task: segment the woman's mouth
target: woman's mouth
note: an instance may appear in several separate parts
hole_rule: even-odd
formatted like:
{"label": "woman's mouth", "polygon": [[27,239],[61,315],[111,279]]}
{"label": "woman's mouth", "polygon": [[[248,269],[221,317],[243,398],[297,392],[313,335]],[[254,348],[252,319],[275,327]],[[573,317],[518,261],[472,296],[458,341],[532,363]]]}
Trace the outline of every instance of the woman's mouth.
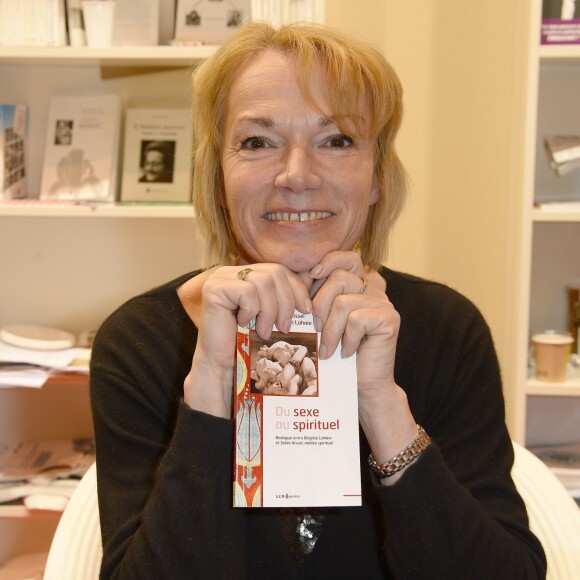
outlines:
{"label": "woman's mouth", "polygon": [[324,211],[313,211],[309,212],[277,212],[269,213],[264,215],[265,219],[272,221],[281,221],[304,222],[323,219],[333,216],[332,212]]}

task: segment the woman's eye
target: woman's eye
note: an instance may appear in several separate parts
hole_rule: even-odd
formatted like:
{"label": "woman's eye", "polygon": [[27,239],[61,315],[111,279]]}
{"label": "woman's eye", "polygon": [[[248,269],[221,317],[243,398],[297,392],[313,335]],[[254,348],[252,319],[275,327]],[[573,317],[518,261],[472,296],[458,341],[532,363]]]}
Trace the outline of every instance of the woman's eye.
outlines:
{"label": "woman's eye", "polygon": [[336,135],[331,137],[328,141],[328,146],[334,148],[343,148],[348,147],[353,144],[353,139],[346,135],[342,134]]}
{"label": "woman's eye", "polygon": [[265,139],[260,137],[253,136],[246,138],[241,141],[241,149],[247,149],[251,150],[260,149],[267,147],[268,145]]}

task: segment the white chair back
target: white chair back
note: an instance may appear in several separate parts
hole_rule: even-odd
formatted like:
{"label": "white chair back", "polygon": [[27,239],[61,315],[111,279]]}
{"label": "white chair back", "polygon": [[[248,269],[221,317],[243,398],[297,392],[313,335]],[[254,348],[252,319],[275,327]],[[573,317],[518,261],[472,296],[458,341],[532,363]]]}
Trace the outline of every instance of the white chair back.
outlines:
{"label": "white chair back", "polygon": [[102,558],[102,549],[97,494],[96,464],[93,464],[85,474],[69,501],[59,523],[52,542],[48,557],[43,580],[97,580],[99,576],[100,566]]}
{"label": "white chair back", "polygon": [[546,554],[548,565],[547,580],[580,580],[580,508],[562,484],[544,463],[530,451],[518,444],[514,443],[515,459],[512,474],[515,484],[527,507],[531,529],[542,543]]}

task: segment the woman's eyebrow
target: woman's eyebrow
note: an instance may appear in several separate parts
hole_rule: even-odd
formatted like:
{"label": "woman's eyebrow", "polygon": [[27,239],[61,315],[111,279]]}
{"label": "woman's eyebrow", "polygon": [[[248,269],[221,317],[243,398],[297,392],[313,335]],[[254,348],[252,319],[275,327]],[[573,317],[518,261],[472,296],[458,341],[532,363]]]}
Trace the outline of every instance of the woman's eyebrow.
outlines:
{"label": "woman's eyebrow", "polygon": [[274,127],[274,122],[271,118],[267,117],[260,117],[246,116],[244,115],[237,119],[237,124],[255,124],[267,128]]}

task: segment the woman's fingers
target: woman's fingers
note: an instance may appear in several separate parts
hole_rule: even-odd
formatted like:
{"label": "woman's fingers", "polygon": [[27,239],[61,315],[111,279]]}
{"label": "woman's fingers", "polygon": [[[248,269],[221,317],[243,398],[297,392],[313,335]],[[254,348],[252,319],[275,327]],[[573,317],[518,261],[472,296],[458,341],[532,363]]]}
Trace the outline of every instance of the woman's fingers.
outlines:
{"label": "woman's fingers", "polygon": [[256,330],[262,338],[269,338],[273,325],[283,331],[289,330],[291,319],[295,309],[305,312],[311,312],[312,305],[306,288],[298,276],[283,266],[275,264],[257,264],[245,267],[224,267],[217,270],[208,280],[204,286],[204,304],[210,305],[215,304],[235,313],[237,324],[246,325],[256,316]]}

